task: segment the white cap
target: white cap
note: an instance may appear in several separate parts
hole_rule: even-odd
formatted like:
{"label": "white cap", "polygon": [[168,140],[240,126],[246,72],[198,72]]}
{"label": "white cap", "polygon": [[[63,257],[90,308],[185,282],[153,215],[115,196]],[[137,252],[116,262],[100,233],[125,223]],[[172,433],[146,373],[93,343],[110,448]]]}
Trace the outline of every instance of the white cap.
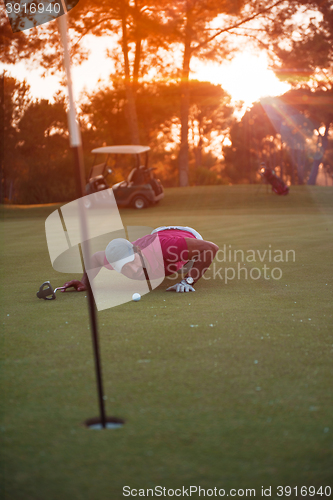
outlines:
{"label": "white cap", "polygon": [[129,262],[133,262],[135,255],[133,244],[127,240],[122,238],[118,238],[111,241],[107,246],[105,252],[106,258],[108,261],[117,272],[121,273],[122,267]]}

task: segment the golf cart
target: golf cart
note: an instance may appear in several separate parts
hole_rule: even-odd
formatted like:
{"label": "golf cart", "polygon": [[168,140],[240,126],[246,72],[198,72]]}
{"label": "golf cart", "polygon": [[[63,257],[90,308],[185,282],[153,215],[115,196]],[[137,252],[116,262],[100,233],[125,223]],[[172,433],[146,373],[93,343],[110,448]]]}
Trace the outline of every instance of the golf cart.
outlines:
{"label": "golf cart", "polygon": [[[123,145],[119,146],[110,146],[97,148],[91,151],[95,154],[95,160],[90,172],[88,182],[86,186],[86,195],[102,191],[112,187],[118,207],[132,207],[137,209],[141,209],[154,204],[161,200],[164,196],[163,187],[159,179],[156,179],[153,174],[154,168],[148,168],[148,151],[151,149],[147,146],[131,145]],[[112,173],[112,169],[108,165],[110,155],[115,155],[116,160],[118,155],[125,155],[133,155],[135,162],[135,166],[131,171],[126,180],[117,183],[110,187],[106,179],[107,175]],[[107,154],[105,163],[96,164],[96,157],[99,154]],[[144,156],[144,163],[142,166],[139,155]],[[91,204],[88,198],[85,204]]]}

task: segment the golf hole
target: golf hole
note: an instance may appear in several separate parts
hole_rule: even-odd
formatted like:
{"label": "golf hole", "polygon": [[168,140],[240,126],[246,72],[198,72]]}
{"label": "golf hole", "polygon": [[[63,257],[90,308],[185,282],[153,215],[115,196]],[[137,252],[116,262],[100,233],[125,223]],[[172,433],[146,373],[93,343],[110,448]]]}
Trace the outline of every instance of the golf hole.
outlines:
{"label": "golf hole", "polygon": [[[88,419],[84,422],[84,426],[87,428],[95,430],[102,430],[103,428],[102,422],[100,417],[95,417]],[[106,417],[106,422],[105,429],[114,429],[119,428],[123,426],[125,422],[124,420],[116,417]]]}

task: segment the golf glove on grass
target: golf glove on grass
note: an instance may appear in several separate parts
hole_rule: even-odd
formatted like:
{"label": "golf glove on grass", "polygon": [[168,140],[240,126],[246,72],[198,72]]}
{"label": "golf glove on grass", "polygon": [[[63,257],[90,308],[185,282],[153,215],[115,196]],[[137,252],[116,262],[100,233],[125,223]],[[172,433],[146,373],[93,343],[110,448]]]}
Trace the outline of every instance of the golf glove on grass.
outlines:
{"label": "golf glove on grass", "polygon": [[187,292],[195,292],[195,289],[189,284],[184,280],[181,281],[181,282],[174,285],[166,289],[166,291]]}
{"label": "golf glove on grass", "polygon": [[66,292],[66,289],[73,287],[77,292],[86,291],[87,289],[87,288],[85,284],[78,280],[71,280],[73,281],[66,282],[63,286],[61,292]]}

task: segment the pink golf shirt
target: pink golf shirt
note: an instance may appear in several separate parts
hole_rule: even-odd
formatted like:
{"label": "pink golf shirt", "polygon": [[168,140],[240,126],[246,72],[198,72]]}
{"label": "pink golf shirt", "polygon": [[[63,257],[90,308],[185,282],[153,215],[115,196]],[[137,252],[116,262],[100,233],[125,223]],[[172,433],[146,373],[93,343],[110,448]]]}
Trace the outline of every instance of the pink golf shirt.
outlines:
{"label": "pink golf shirt", "polygon": [[[138,239],[132,243],[140,248],[145,258],[148,262],[154,273],[154,258],[149,259],[150,253],[153,255],[154,242],[158,236],[162,252],[165,277],[175,273],[185,265],[188,261],[188,250],[185,238],[192,238],[196,239],[194,235],[187,231],[175,229],[169,229],[150,234]],[[104,267],[110,270],[114,270],[112,266],[107,260],[105,255],[104,258]]]}

